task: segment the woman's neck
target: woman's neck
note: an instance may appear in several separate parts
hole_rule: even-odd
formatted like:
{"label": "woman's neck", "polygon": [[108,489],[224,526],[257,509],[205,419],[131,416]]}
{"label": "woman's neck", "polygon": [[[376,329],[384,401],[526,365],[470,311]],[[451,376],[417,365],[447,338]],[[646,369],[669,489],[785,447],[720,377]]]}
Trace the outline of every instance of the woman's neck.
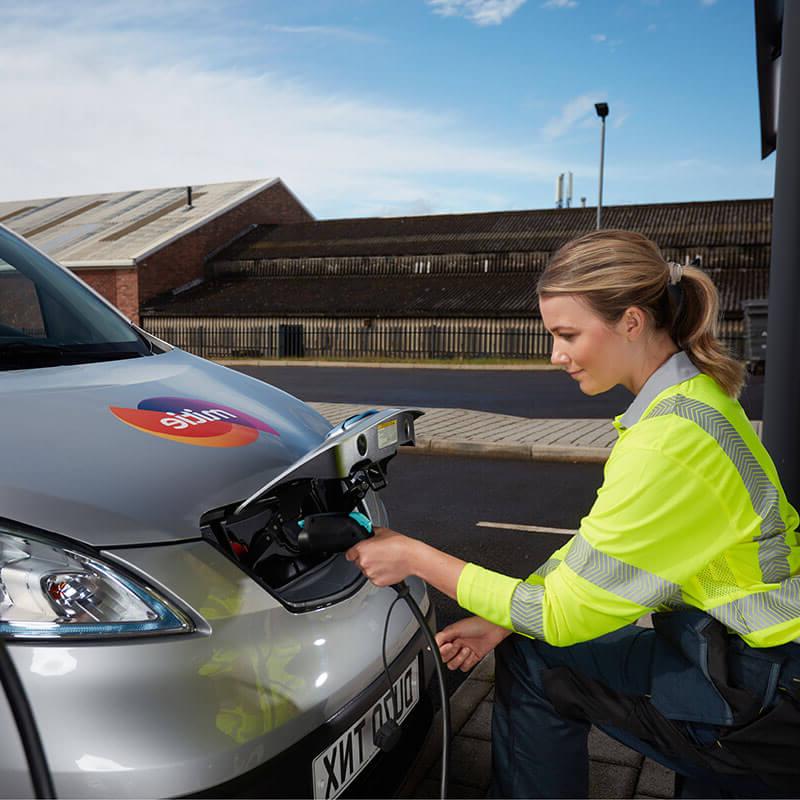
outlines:
{"label": "woman's neck", "polygon": [[634,395],[638,395],[644,385],[651,376],[656,371],[679,350],[670,337],[659,337],[658,341],[652,342],[638,368],[631,377],[630,384],[626,386]]}

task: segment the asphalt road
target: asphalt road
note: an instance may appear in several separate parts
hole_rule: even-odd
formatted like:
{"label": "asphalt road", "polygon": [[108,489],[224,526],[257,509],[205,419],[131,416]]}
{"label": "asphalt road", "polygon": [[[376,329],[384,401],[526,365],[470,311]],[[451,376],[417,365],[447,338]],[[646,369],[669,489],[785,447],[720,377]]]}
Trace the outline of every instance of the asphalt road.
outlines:
{"label": "asphalt road", "polygon": [[[620,387],[595,397],[584,396],[572,379],[560,371],[447,370],[405,368],[363,368],[288,366],[261,367],[241,366],[238,370],[270,383],[306,401],[357,403],[368,405],[396,405],[471,409],[531,418],[592,418],[609,419],[625,410],[633,398],[628,391]],[[762,419],[763,377],[753,377],[741,401],[751,419]]]}
{"label": "asphalt road", "polygon": [[[421,455],[402,452],[389,466],[389,485],[381,493],[393,528],[421,539],[451,554],[502,573],[525,578],[567,540],[567,535],[523,532],[475,526],[478,521],[520,524],[569,529],[577,529],[580,519],[589,511],[602,478],[602,465],[550,463]],[[467,614],[457,603],[436,590],[431,590],[440,629]],[[465,678],[462,672],[447,674],[448,690],[451,694]]]}

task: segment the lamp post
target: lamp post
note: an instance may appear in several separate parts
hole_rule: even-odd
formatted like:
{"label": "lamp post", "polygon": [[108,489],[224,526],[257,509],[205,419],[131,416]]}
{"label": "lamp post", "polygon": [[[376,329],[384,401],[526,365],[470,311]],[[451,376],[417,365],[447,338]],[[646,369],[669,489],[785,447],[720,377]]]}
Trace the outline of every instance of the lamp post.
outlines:
{"label": "lamp post", "polygon": [[600,159],[599,182],[598,199],[596,223],[596,229],[600,230],[602,221],[602,207],[603,185],[604,163],[605,124],[609,111],[609,107],[607,103],[595,103],[595,109],[597,114],[601,119],[601,136]]}

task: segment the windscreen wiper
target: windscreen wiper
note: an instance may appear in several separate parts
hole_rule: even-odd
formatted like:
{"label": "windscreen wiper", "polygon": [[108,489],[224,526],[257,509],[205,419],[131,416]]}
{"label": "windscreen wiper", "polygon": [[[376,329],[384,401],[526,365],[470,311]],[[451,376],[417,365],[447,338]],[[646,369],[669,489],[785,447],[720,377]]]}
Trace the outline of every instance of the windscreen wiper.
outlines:
{"label": "windscreen wiper", "polygon": [[96,349],[90,346],[74,345],[59,345],[20,340],[0,343],[0,364],[11,363],[15,366],[27,366],[30,362],[35,360],[38,366],[42,360],[58,364],[62,363],[104,361],[138,357],[145,354],[137,350]]}
{"label": "windscreen wiper", "polygon": [[5,356],[9,355],[16,356],[38,355],[55,356],[63,355],[65,351],[62,347],[56,345],[20,340],[7,342],[0,342],[0,356]]}

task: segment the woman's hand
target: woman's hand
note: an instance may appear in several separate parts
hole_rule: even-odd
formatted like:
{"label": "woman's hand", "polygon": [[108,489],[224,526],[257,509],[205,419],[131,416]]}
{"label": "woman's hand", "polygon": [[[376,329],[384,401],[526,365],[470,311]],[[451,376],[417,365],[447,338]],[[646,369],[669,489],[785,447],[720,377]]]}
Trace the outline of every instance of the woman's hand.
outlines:
{"label": "woman's hand", "polygon": [[377,586],[386,586],[398,583],[412,574],[417,574],[415,560],[416,548],[420,543],[416,540],[387,528],[375,527],[374,536],[355,545],[346,552],[346,558],[356,564],[370,581]]}
{"label": "woman's hand", "polygon": [[450,670],[460,669],[466,672],[476,665],[485,656],[513,632],[474,615],[461,620],[446,627],[435,636],[442,660]]}
{"label": "woman's hand", "polygon": [[409,537],[387,528],[376,527],[374,536],[355,545],[346,552],[347,559],[355,562],[365,576],[376,586],[392,585],[404,580],[410,575],[416,575],[453,599],[457,598],[457,584],[466,562],[442,552],[420,540]]}

